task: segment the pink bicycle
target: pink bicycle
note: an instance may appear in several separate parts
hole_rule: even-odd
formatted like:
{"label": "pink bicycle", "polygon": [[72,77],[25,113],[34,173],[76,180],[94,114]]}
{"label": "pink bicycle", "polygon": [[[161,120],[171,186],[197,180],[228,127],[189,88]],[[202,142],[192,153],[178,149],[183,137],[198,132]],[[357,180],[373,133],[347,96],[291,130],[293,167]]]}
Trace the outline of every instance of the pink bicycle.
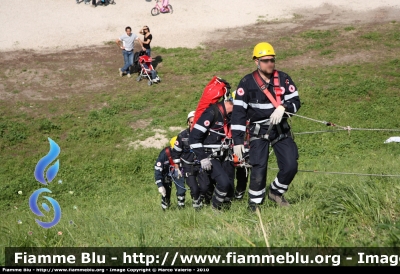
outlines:
{"label": "pink bicycle", "polygon": [[168,13],[172,14],[173,13],[173,9],[171,5],[169,4],[169,0],[163,0],[162,3],[162,7],[160,7],[158,3],[162,1],[159,0],[155,0],[156,2],[156,3],[155,7],[152,8],[151,13],[154,17],[155,16],[161,13]]}

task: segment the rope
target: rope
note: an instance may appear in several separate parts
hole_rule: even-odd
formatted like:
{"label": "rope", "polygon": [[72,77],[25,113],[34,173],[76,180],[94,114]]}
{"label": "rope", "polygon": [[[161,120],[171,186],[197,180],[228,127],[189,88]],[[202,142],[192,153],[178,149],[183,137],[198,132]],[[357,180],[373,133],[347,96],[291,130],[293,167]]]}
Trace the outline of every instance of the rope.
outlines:
{"label": "rope", "polygon": [[[379,129],[375,128],[371,129],[363,128],[353,128],[349,126],[344,127],[344,126],[337,125],[333,123],[325,121],[315,119],[300,115],[288,112],[285,113],[289,115],[290,116],[297,116],[301,118],[305,119],[324,124],[328,126],[332,126],[340,128],[336,130],[336,131],[340,130],[344,130],[348,131],[349,135],[351,130],[368,131],[393,131],[400,132],[400,129]],[[324,132],[334,132],[334,131],[330,131],[329,130],[325,131],[320,131],[308,132],[304,132],[296,133],[296,135],[301,134],[306,134]]]}
{"label": "rope", "polygon": [[[351,175],[366,176],[370,176],[387,177],[400,177],[400,175],[381,174],[369,174],[357,173],[339,172],[328,172],[313,170],[297,170],[300,172],[308,172],[319,173],[334,174]],[[268,168],[274,170],[279,170],[279,168]]]}
{"label": "rope", "polygon": [[186,190],[191,190],[189,189],[188,189],[179,185],[175,180],[173,176],[171,174],[172,181],[174,182],[176,186]]}
{"label": "rope", "polygon": [[175,180],[174,175],[173,177],[173,172],[174,168],[170,168],[170,173],[169,171],[168,176],[170,176],[172,180],[175,184],[176,186],[186,190],[191,190],[189,189],[188,189],[179,185]]}

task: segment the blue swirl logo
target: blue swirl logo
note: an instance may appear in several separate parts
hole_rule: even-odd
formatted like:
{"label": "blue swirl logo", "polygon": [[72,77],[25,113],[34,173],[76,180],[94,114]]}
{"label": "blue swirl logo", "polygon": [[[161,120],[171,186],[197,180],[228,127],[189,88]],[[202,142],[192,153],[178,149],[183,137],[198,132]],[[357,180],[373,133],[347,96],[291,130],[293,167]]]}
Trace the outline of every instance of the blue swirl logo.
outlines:
{"label": "blue swirl logo", "polygon": [[[57,224],[60,221],[61,217],[61,209],[57,201],[50,197],[44,196],[44,198],[48,200],[54,209],[54,219],[50,222],[49,223],[43,222],[37,219],[36,220],[37,223],[44,228],[50,228]],[[40,210],[37,204],[38,199],[39,195],[43,192],[47,192],[51,193],[52,192],[48,189],[46,188],[42,188],[37,190],[30,196],[29,201],[29,205],[33,213],[40,217],[45,216]],[[45,211],[49,212],[50,210],[49,206],[45,203],[42,203],[42,207]]]}
{"label": "blue swirl logo", "polygon": [[[47,169],[46,175],[47,181],[44,176],[45,170],[47,166],[48,166],[56,159],[60,152],[60,147],[52,139],[48,138],[50,145],[50,150],[48,154],[38,161],[34,173],[36,180],[42,184],[46,185],[52,181],[56,176],[58,172],[59,168],[59,159],[52,165]],[[50,222],[43,222],[36,219],[37,223],[44,228],[51,228],[59,222],[61,218],[61,209],[57,201],[50,197],[44,196],[50,203],[54,210],[54,219]],[[40,193],[46,192],[51,193],[50,189],[42,188],[37,190],[30,196],[29,201],[29,205],[33,213],[40,217],[45,216],[39,208],[37,204]],[[41,206],[47,212],[51,211],[49,207],[46,203],[42,203]]]}
{"label": "blue swirl logo", "polygon": [[[36,180],[45,185],[47,185],[47,183],[44,177],[44,172],[46,167],[52,162],[56,159],[60,152],[60,148],[57,143],[55,143],[52,139],[48,138],[48,139],[50,143],[50,149],[49,153],[40,160],[39,161],[36,166],[34,174],[36,179]],[[46,175],[48,182],[50,183],[54,178],[57,175],[59,167],[59,160],[57,160],[57,162],[53,165],[48,168]]]}

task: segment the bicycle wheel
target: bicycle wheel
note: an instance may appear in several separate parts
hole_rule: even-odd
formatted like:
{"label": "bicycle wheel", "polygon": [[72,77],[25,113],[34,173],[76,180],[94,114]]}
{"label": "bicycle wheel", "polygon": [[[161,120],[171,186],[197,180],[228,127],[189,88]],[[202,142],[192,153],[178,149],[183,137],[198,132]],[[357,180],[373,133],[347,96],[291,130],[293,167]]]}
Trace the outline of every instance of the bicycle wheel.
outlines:
{"label": "bicycle wheel", "polygon": [[169,14],[170,12],[172,15],[173,11],[172,5],[168,4],[167,6],[169,10]]}
{"label": "bicycle wheel", "polygon": [[155,16],[159,14],[160,13],[159,8],[158,10],[155,6],[154,8],[152,8],[151,12],[152,16]]}

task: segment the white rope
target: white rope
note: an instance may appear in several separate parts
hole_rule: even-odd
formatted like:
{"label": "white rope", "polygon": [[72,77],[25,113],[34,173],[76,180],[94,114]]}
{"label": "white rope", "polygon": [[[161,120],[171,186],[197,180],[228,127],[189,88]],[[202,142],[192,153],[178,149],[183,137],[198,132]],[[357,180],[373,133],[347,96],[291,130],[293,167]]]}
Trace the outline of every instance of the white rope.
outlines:
{"label": "white rope", "polygon": [[[297,170],[300,172],[310,172],[317,173],[334,174],[350,175],[367,176],[371,176],[388,177],[400,177],[400,175],[381,174],[370,174],[356,173],[338,172],[328,172],[313,170]],[[279,170],[279,168],[268,168],[274,170]]]}
{"label": "white rope", "polygon": [[[374,129],[360,128],[353,128],[349,126],[345,127],[343,126],[337,125],[333,123],[320,120],[318,120],[300,115],[292,113],[286,112],[287,114],[291,116],[295,116],[309,120],[316,122],[326,124],[324,125],[338,127],[338,129],[336,129],[336,131],[341,130],[347,130],[349,134],[351,130],[368,131],[394,131],[399,132],[400,130],[400,129],[380,129],[372,128]],[[326,130],[328,131],[322,131],[306,132],[294,133],[297,135],[302,134],[306,134],[324,132],[333,132],[335,131],[330,131]]]}

